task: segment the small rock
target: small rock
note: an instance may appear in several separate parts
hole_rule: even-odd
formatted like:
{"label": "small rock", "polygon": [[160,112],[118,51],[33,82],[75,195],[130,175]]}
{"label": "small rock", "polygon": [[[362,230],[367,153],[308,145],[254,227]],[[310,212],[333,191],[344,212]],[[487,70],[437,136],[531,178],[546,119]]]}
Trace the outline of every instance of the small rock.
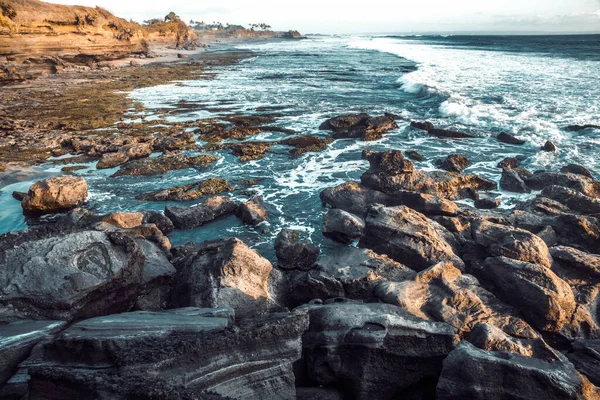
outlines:
{"label": "small rock", "polygon": [[267,209],[267,207],[263,200],[262,196],[256,195],[251,198],[246,202],[239,205],[236,211],[236,216],[241,219],[244,223],[255,226],[259,224],[268,221],[270,213]]}
{"label": "small rock", "polygon": [[440,168],[452,172],[461,172],[469,166],[471,165],[470,160],[466,157],[462,155],[456,154],[451,154],[444,160],[437,160],[436,165]]}
{"label": "small rock", "polygon": [[518,145],[522,145],[526,143],[525,141],[517,138],[507,133],[503,132],[501,132],[497,137],[498,140],[505,143],[509,144]]}
{"label": "small rock", "polygon": [[14,191],[12,192],[12,196],[15,200],[19,201],[23,201],[23,200],[27,195],[27,193],[23,192]]}
{"label": "small rock", "polygon": [[556,146],[550,141],[548,141],[542,146],[541,150],[548,152],[556,152],[557,150]]}
{"label": "small rock", "polygon": [[580,165],[574,164],[569,164],[565,166],[563,166],[560,170],[560,172],[567,173],[571,173],[593,178],[593,177],[590,171],[586,168]]}
{"label": "small rock", "polygon": [[421,122],[415,121],[410,122],[410,127],[413,128],[426,131],[428,132],[434,129],[435,128],[433,124],[433,123],[427,121]]}
{"label": "small rock", "polygon": [[453,138],[458,139],[469,138],[473,138],[474,136],[461,132],[443,129],[431,129],[428,131],[431,135],[443,138]]}

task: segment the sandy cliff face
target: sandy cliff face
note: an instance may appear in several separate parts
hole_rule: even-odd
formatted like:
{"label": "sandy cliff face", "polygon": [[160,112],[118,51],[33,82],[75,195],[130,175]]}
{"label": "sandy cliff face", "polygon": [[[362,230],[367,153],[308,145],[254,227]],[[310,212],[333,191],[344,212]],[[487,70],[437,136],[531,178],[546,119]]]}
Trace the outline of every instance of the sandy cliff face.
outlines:
{"label": "sandy cliff face", "polygon": [[139,25],[114,16],[104,9],[78,6],[68,6],[46,3],[36,0],[0,0],[0,80],[19,81],[41,73],[55,72],[63,68],[71,67],[71,63],[83,65],[95,62],[120,58],[133,53],[146,51],[147,45],[143,31]]}

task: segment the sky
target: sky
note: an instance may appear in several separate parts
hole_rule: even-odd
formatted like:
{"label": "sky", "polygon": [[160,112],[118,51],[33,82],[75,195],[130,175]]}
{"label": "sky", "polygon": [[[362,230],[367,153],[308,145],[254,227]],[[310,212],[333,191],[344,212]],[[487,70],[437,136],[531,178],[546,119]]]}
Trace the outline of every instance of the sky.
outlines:
{"label": "sky", "polygon": [[164,16],[172,10],[186,21],[197,20],[245,25],[252,23],[267,23],[277,30],[295,29],[305,33],[350,33],[421,32],[499,32],[506,33],[561,32],[565,33],[588,32],[600,33],[600,0],[452,0],[307,0],[295,1],[273,0],[174,0],[168,1],[128,0],[52,0],[48,2],[103,7],[121,17],[141,22],[146,19]]}

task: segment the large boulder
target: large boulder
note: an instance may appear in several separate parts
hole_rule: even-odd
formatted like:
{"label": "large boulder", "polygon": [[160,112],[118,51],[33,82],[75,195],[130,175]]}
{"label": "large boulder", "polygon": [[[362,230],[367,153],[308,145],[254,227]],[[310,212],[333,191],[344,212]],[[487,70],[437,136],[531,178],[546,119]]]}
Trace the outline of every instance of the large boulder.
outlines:
{"label": "large boulder", "polygon": [[526,170],[518,168],[513,168],[507,167],[503,169],[500,181],[500,188],[506,191],[518,193],[530,193],[531,189],[527,185],[525,181],[530,174]]}
{"label": "large boulder", "polygon": [[187,399],[238,399],[295,398],[294,376],[291,364],[301,357],[301,335],[308,327],[307,313],[302,310],[233,322],[233,312],[229,309],[212,309],[186,308],[157,313],[149,312],[134,312],[85,320],[72,325],[52,342],[44,346],[43,363],[31,368],[30,398],[45,400],[61,398],[160,399],[172,398]]}
{"label": "large boulder", "polygon": [[582,193],[587,196],[594,198],[600,198],[600,182],[588,177],[582,175],[570,173],[566,173],[555,171],[539,170],[541,171],[535,171],[527,180],[527,185],[534,190],[542,190],[549,186],[560,186],[575,190]]}
{"label": "large boulder", "polygon": [[472,223],[472,236],[475,242],[480,245],[485,247],[490,256],[502,256],[521,261],[540,264],[548,268],[552,265],[552,260],[547,246],[542,239],[528,231],[510,226],[503,225],[484,220],[479,220]]}
{"label": "large boulder", "polygon": [[33,348],[37,343],[50,337],[66,327],[67,324],[63,321],[45,321],[22,320],[0,325],[0,388],[4,385],[12,375],[16,373],[18,365],[23,361],[28,358]]}
{"label": "large boulder", "polygon": [[551,270],[545,266],[503,257],[490,257],[485,260],[485,265],[481,273],[496,289],[495,293],[508,303],[516,308],[540,330],[557,333],[570,323],[576,307],[575,299],[571,287]]}
{"label": "large boulder", "polygon": [[558,261],[562,264],[575,269],[585,276],[591,276],[596,279],[600,279],[600,255],[596,254],[590,254],[574,248],[566,246],[558,246],[550,248],[550,252],[554,260]]}
{"label": "large boulder", "polygon": [[88,194],[88,185],[82,177],[64,176],[47,179],[37,182],[30,187],[28,192],[21,204],[24,212],[32,214],[45,214],[66,211],[77,207],[81,205],[86,201]]}
{"label": "large boulder", "polygon": [[411,191],[433,195],[437,197],[450,200],[476,197],[476,192],[480,190],[495,190],[497,186],[496,182],[474,175],[464,175],[456,173],[440,171],[428,172],[414,170],[414,166],[410,160],[406,160],[399,151],[392,150],[384,152],[363,151],[363,157],[370,162],[370,169],[361,176],[361,182],[364,186],[390,194],[400,191]]}
{"label": "large boulder", "polygon": [[365,224],[362,218],[340,209],[330,209],[325,216],[323,222],[322,231],[323,235],[336,241],[346,244],[348,244],[355,240],[358,240],[362,235]]}
{"label": "large boulder", "polygon": [[418,272],[442,261],[453,261],[463,270],[464,264],[455,253],[453,248],[445,239],[452,235],[440,225],[430,220],[422,214],[404,206],[386,207],[379,205],[375,205],[370,208],[365,220],[366,226],[364,233],[359,242],[359,247],[368,248],[380,254],[384,254]]}
{"label": "large boulder", "polygon": [[309,241],[302,238],[301,232],[297,230],[287,229],[282,229],[278,235],[275,242],[276,255],[278,262],[277,264],[279,268],[287,270],[292,269],[308,270],[312,268],[320,253],[320,249]]}
{"label": "large boulder", "polygon": [[174,307],[230,307],[236,311],[236,315],[243,316],[263,313],[276,306],[268,289],[268,280],[273,268],[270,262],[237,238],[225,238],[197,244],[191,243],[178,250],[178,255],[173,261],[177,271],[174,278],[171,296],[171,302]]}
{"label": "large boulder", "polygon": [[198,205],[188,207],[170,206],[165,207],[165,216],[171,220],[176,228],[183,229],[190,229],[198,227],[214,220],[220,217],[232,214],[235,212],[238,206],[231,198],[223,196],[215,196],[209,198],[202,203]]}
{"label": "large boulder", "polygon": [[304,365],[308,379],[316,385],[338,388],[352,398],[359,400],[378,398],[383,400],[400,398],[423,381],[427,381],[434,386],[441,369],[443,360],[454,347],[455,330],[447,324],[425,321],[415,317],[399,307],[385,304],[367,304],[348,302],[332,302],[322,305],[308,305],[310,324],[308,331],[303,335]]}
{"label": "large boulder", "polygon": [[131,238],[119,232],[108,233],[97,231],[81,231],[70,233],[55,233],[36,238],[37,231],[7,238],[0,254],[0,321],[9,321],[22,318],[60,320],[71,320],[126,311],[132,308],[140,297],[169,285],[174,269],[163,253],[153,244],[141,238]]}
{"label": "large boulder", "polygon": [[436,398],[442,400],[452,399],[495,400],[507,399],[524,400],[538,399],[557,400],[570,399],[575,400],[594,399],[598,398],[593,386],[574,369],[572,364],[558,354],[550,359],[530,357],[503,351],[487,351],[477,348],[473,344],[463,341],[457,347],[444,361],[444,366],[437,387]]}
{"label": "large boulder", "polygon": [[557,201],[566,206],[573,211],[584,214],[600,214],[600,198],[596,198],[588,196],[576,190],[558,186],[547,186],[541,191],[541,196]]}
{"label": "large boulder", "polygon": [[534,338],[539,335],[524,321],[514,316],[515,312],[513,308],[502,302],[491,293],[483,288],[475,277],[463,273],[450,262],[442,262],[418,273],[413,279],[401,281],[384,281],[378,284],[375,290],[376,296],[384,302],[402,307],[415,316],[431,321],[444,322],[456,328],[461,337],[466,337],[479,322],[489,324],[511,335],[526,338]]}

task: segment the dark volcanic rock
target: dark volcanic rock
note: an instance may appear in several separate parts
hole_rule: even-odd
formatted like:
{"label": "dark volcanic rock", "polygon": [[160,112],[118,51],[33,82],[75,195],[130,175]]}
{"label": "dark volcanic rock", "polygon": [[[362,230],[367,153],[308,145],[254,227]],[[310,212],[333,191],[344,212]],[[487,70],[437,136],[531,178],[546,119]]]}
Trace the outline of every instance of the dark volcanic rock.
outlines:
{"label": "dark volcanic rock", "polygon": [[28,358],[34,346],[39,342],[58,332],[66,326],[66,323],[62,321],[43,321],[21,320],[6,324],[0,326],[0,388],[16,372],[19,364],[27,358]]}
{"label": "dark volcanic rock", "polygon": [[443,234],[452,235],[440,225],[430,220],[422,214],[404,206],[386,207],[379,205],[374,205],[369,210],[365,219],[366,227],[358,247],[369,248],[377,253],[387,255],[393,259],[406,265],[410,268],[419,271],[427,268],[441,261],[452,261],[462,269],[465,265],[454,252],[453,248],[446,240]]}
{"label": "dark volcanic rock", "polygon": [[583,130],[594,129],[600,129],[600,125],[586,124],[588,125],[572,125],[565,127],[565,131],[578,132]]}
{"label": "dark volcanic rock", "polygon": [[94,231],[82,231],[66,234],[53,232],[45,238],[34,238],[35,232],[26,232],[15,237],[13,245],[0,253],[0,322],[24,318],[37,319],[69,320],[126,311],[132,308],[138,299],[149,291],[167,286],[174,269],[164,255],[155,245],[141,238],[132,239],[119,232],[109,233]]}
{"label": "dark volcanic rock", "polygon": [[304,364],[309,379],[317,385],[340,388],[357,400],[373,399],[375,395],[380,400],[402,398],[402,392],[424,380],[436,380],[441,370],[443,358],[454,348],[455,330],[446,324],[425,321],[415,317],[399,307],[383,304],[335,303],[309,306],[310,328],[303,336]]}
{"label": "dark volcanic rock", "polygon": [[549,152],[556,152],[557,150],[556,146],[550,141],[547,141],[542,147],[541,149],[544,151]]}
{"label": "dark volcanic rock", "polygon": [[572,267],[586,275],[589,275],[600,279],[600,255],[587,253],[571,247],[565,246],[557,246],[550,248],[550,252],[554,260],[558,261],[562,264]]}
{"label": "dark volcanic rock", "polygon": [[470,160],[466,157],[462,155],[456,154],[450,154],[446,159],[437,161],[436,164],[439,168],[452,172],[461,172],[469,166],[471,165]]}
{"label": "dark volcanic rock", "polygon": [[179,170],[191,168],[198,168],[217,161],[216,157],[210,155],[188,156],[180,154],[167,154],[154,158],[148,158],[135,161],[131,161],[122,166],[112,177],[127,176],[147,176],[165,173],[172,170]]}
{"label": "dark volcanic rock", "polygon": [[275,242],[276,255],[278,260],[278,267],[285,269],[296,269],[307,270],[312,269],[320,253],[320,249],[309,241],[301,238],[301,232],[296,230],[286,229],[282,229],[278,235]]}
{"label": "dark volcanic rock", "polygon": [[31,369],[30,397],[35,399],[52,400],[59,398],[160,399],[174,398],[183,399],[270,399],[275,392],[279,398],[295,398],[295,392],[292,365],[301,355],[301,335],[309,327],[306,312],[272,314],[264,317],[242,320],[234,324],[232,311],[227,309],[206,309],[189,308],[157,313],[135,312],[82,321],[72,326],[44,348],[44,364]]}
{"label": "dark volcanic rock", "polygon": [[382,135],[391,130],[399,128],[393,118],[386,115],[374,117],[364,113],[358,114],[349,114],[340,116],[327,120],[320,125],[319,129],[324,130],[332,130],[334,138],[360,138],[366,141],[381,139]]}
{"label": "dark volcanic rock", "polygon": [[23,200],[27,195],[27,193],[25,192],[14,191],[12,192],[12,196],[15,200],[19,201],[23,201]]}
{"label": "dark volcanic rock", "polygon": [[600,385],[600,340],[597,339],[593,340],[585,340],[577,339],[572,344],[572,351],[566,354],[568,358],[575,366],[578,371],[584,375],[595,385]]}
{"label": "dark volcanic rock", "polygon": [[351,243],[353,241],[359,239],[363,232],[365,225],[363,219],[357,216],[340,209],[330,209],[325,216],[322,228],[323,235],[327,237],[345,244]]}
{"label": "dark volcanic rock", "polygon": [[400,191],[411,191],[433,195],[445,199],[474,198],[478,190],[493,190],[497,188],[497,184],[490,180],[474,175],[464,175],[442,171],[426,172],[415,170],[411,161],[405,159],[399,151],[390,150],[385,152],[364,151],[362,156],[370,162],[370,169],[361,176],[361,182],[364,186],[390,194]]}
{"label": "dark volcanic rock", "polygon": [[29,189],[28,193],[23,199],[21,204],[25,213],[34,214],[46,214],[69,210],[81,205],[86,201],[88,194],[88,186],[84,178],[79,177],[63,176],[44,180],[34,183]]}
{"label": "dark volcanic rock", "polygon": [[501,204],[500,200],[499,199],[495,199],[485,198],[486,199],[481,199],[475,200],[474,204],[476,208],[481,209],[493,209],[498,208]]}
{"label": "dark volcanic rock", "polygon": [[515,316],[513,308],[497,299],[493,294],[483,288],[473,276],[464,274],[450,262],[442,262],[420,272],[412,279],[401,282],[397,281],[381,282],[375,289],[376,296],[384,302],[402,307],[415,316],[428,320],[448,323],[457,329],[462,338],[466,337],[477,324],[482,323],[490,324],[500,329],[508,334],[522,338],[534,338],[538,336],[536,332],[526,322]]}
{"label": "dark volcanic rock", "polygon": [[430,133],[428,134],[442,138],[451,138],[458,139],[469,138],[473,138],[474,136],[461,132],[443,129],[431,129],[427,131]]}
{"label": "dark volcanic rock", "polygon": [[177,272],[173,281],[173,288],[171,294],[171,301],[174,307],[230,307],[235,309],[236,315],[241,316],[263,313],[269,310],[274,304],[269,293],[267,282],[273,268],[270,262],[236,238],[226,238],[195,244],[191,243],[185,246],[181,256],[177,256],[173,261]]}
{"label": "dark volcanic rock", "polygon": [[505,158],[497,164],[498,169],[499,168],[506,169],[514,169],[520,166],[522,161],[521,158],[517,157],[509,157]]}
{"label": "dark volcanic rock", "polygon": [[411,150],[406,152],[406,156],[411,159],[415,161],[425,161],[425,157],[421,154],[418,152],[414,150]]}
{"label": "dark volcanic rock", "polygon": [[564,187],[558,186],[547,186],[542,191],[541,196],[557,201],[575,211],[585,214],[600,214],[600,198],[594,198],[586,195],[578,191]]}
{"label": "dark volcanic rock", "polygon": [[509,144],[518,145],[522,145],[526,143],[525,141],[517,138],[507,133],[503,132],[501,132],[497,137],[498,140],[505,143]]}
{"label": "dark volcanic rock", "polygon": [[517,168],[515,169],[507,168],[503,168],[502,175],[500,181],[500,188],[507,191],[511,192],[520,193],[530,193],[531,189],[527,185],[524,180],[525,170]]}
{"label": "dark volcanic rock", "polygon": [[560,172],[567,173],[572,173],[585,176],[590,178],[594,178],[593,177],[590,171],[586,168],[580,165],[574,164],[569,164],[565,166],[563,166],[560,170]]}
{"label": "dark volcanic rock", "polygon": [[235,213],[237,217],[241,219],[244,223],[255,226],[261,223],[268,221],[270,214],[269,207],[265,203],[262,197],[263,196],[255,195],[246,202],[239,205],[237,208]]}
{"label": "dark volcanic rock", "polygon": [[499,351],[485,351],[463,341],[458,346],[444,361],[444,367],[437,388],[436,398],[441,400],[454,399],[487,400],[511,399],[518,400],[543,399],[551,400],[576,399],[597,399],[593,386],[586,380],[580,376],[570,363],[558,355],[553,359],[540,359]]}
{"label": "dark volcanic rock", "polygon": [[538,264],[533,264],[504,257],[486,258],[484,268],[482,272],[498,289],[498,294],[506,301],[518,309],[539,329],[550,332],[559,332],[565,325],[570,323],[576,307],[574,296],[569,285],[548,268]]}
{"label": "dark volcanic rock", "polygon": [[410,123],[410,127],[413,128],[421,130],[428,131],[428,132],[434,129],[435,128],[433,124],[431,122],[425,121],[423,122],[413,121]]}
{"label": "dark volcanic rock", "polygon": [[333,130],[333,131],[350,129],[365,122],[370,116],[366,113],[361,113],[359,114],[349,114],[336,117],[327,120],[320,125],[319,129],[324,130]]}
{"label": "dark volcanic rock", "polygon": [[526,183],[531,189],[538,190],[542,190],[546,187],[551,186],[560,186],[576,190],[590,197],[596,198],[600,198],[600,182],[582,175],[552,171],[539,170],[541,171],[535,171],[532,175],[528,177]]}
{"label": "dark volcanic rock", "polygon": [[195,200],[206,196],[220,194],[220,193],[233,191],[233,187],[225,180],[217,178],[210,178],[202,181],[180,186],[160,190],[137,196],[135,199],[149,201],[184,201]]}
{"label": "dark volcanic rock", "polygon": [[236,203],[228,197],[220,196],[215,196],[209,198],[201,204],[195,206],[187,207],[169,206],[165,208],[165,216],[171,220],[176,228],[183,229],[191,229],[200,226],[217,218],[234,213],[238,207]]}

